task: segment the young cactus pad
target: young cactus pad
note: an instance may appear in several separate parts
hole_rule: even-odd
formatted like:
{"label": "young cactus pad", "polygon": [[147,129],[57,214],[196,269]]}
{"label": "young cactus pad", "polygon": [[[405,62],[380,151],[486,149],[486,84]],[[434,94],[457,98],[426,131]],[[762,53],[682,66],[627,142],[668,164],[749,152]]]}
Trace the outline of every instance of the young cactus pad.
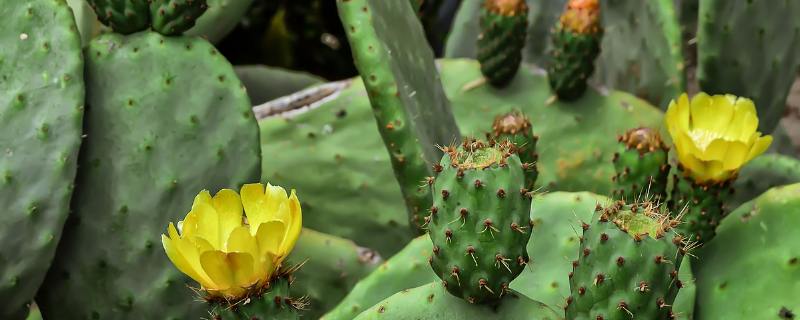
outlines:
{"label": "young cactus pad", "polygon": [[25,319],[34,296],[42,282],[55,254],[69,210],[78,163],[78,155],[81,142],[85,91],[83,72],[84,60],[81,50],[81,39],[72,14],[65,0],[4,1],[0,8],[0,14],[3,18],[0,36],[0,152],[0,202],[3,206],[0,212],[0,309],[0,319],[16,320]]}
{"label": "young cactus pad", "polygon": [[496,87],[504,87],[512,80],[517,73],[522,61],[522,52],[527,39],[528,17],[528,7],[524,0],[486,0],[483,6],[482,15],[480,19],[480,27],[482,32],[478,38],[478,48],[477,59],[481,65],[481,71],[487,83]]}
{"label": "young cactus pad", "polygon": [[492,126],[492,133],[487,133],[487,138],[493,138],[500,141],[507,140],[511,141],[515,146],[518,156],[522,162],[530,164],[531,168],[525,172],[525,188],[529,190],[533,190],[539,173],[537,165],[538,159],[538,155],[536,151],[536,145],[538,141],[538,137],[533,134],[532,123],[519,109],[513,112],[502,114],[494,119]]}
{"label": "young cactus pad", "polygon": [[619,145],[618,150],[615,154],[613,160],[616,171],[616,175],[612,178],[615,185],[612,195],[615,199],[620,200],[636,201],[638,198],[659,203],[665,202],[667,198],[666,191],[669,176],[670,166],[668,160],[669,147],[666,146],[658,131],[647,127],[640,127],[626,131],[624,135],[618,137]]}
{"label": "young cactus pad", "polygon": [[595,71],[595,61],[600,53],[600,45],[603,34],[603,30],[599,23],[600,7],[597,0],[570,0],[564,13],[557,24],[552,30],[553,47],[547,65],[547,71],[550,87],[559,100],[568,101],[579,99],[588,88],[587,81]]}
{"label": "young cactus pad", "polygon": [[680,222],[672,218],[668,213],[659,211],[657,204],[649,202],[627,204],[621,200],[605,207],[598,205],[590,225],[583,222],[583,232],[578,260],[573,261],[573,271],[570,275],[571,295],[567,298],[566,313],[567,319],[582,320],[596,319],[611,320],[646,319],[673,319],[672,304],[682,284],[678,277],[678,271],[686,250],[681,236],[671,229]]}
{"label": "young cactus pad", "polygon": [[525,172],[531,169],[530,165],[521,163],[510,141],[497,142],[493,140],[485,141],[465,140],[459,147],[452,146],[444,148],[445,154],[439,164],[435,165],[436,176],[429,179],[435,201],[427,218],[429,234],[434,246],[429,261],[434,271],[441,279],[448,292],[472,303],[481,303],[501,298],[508,292],[510,283],[523,271],[529,259],[526,247],[531,235],[530,231],[533,224],[529,217],[532,194],[525,187]]}
{"label": "young cactus pad", "polygon": [[72,210],[54,259],[36,299],[45,319],[198,319],[208,315],[203,304],[192,300],[193,291],[186,286],[194,282],[175,267],[161,249],[161,235],[170,222],[182,220],[198,190],[239,189],[240,185],[259,180],[261,164],[258,127],[247,95],[228,61],[204,39],[184,37],[166,37],[154,32],[142,32],[130,36],[108,33],[92,40],[85,50],[86,109],[83,128],[86,135],[81,148],[75,193],[71,201]]}
{"label": "young cactus pad", "polygon": [[101,23],[117,33],[127,35],[146,30],[150,27],[155,31],[165,35],[178,35],[190,29],[195,25],[195,21],[207,10],[208,6],[205,0],[87,0],[92,7]]}
{"label": "young cactus pad", "polygon": [[194,27],[197,20],[205,13],[208,8],[206,0],[151,0],[150,8],[152,20],[151,25],[153,30],[164,35],[178,35]]}

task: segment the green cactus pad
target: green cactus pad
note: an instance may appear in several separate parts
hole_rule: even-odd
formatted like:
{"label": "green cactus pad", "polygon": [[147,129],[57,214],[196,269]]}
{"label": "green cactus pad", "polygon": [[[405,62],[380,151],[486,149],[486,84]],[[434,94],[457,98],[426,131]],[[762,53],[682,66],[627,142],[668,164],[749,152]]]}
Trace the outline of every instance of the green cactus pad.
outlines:
{"label": "green cactus pad", "polygon": [[146,30],[150,25],[150,12],[151,0],[86,0],[91,6],[100,22],[104,25],[112,29],[114,32],[126,35]]}
{"label": "green cactus pad", "polygon": [[692,262],[696,277],[697,295],[695,319],[793,319],[788,315],[793,314],[796,320],[800,311],[800,267],[800,246],[796,240],[797,229],[800,224],[800,183],[773,188],[757,198],[737,208],[719,225],[717,237],[694,253],[700,258]]}
{"label": "green cactus pad", "polygon": [[685,67],[683,53],[683,43],[681,39],[681,27],[676,16],[672,0],[651,0],[647,1],[627,0],[599,0],[601,8],[601,23],[606,31],[603,39],[602,52],[597,62],[597,80],[615,89],[632,93],[666,111],[670,101],[686,91]]}
{"label": "green cactus pad", "polygon": [[529,260],[526,248],[533,224],[529,217],[532,193],[525,189],[525,172],[533,169],[521,163],[510,141],[497,142],[493,140],[487,141],[465,140],[461,145],[444,148],[445,152],[440,163],[435,166],[436,176],[430,179],[434,201],[426,220],[433,247],[430,264],[449,293],[475,304],[498,300],[508,293],[510,283],[523,271]]}
{"label": "green cactus pad", "polygon": [[616,174],[612,179],[616,185],[611,195],[616,199],[636,202],[643,200],[664,203],[667,199],[667,187],[671,167],[668,160],[669,147],[666,146],[658,131],[645,127],[628,130],[618,138],[619,144],[618,151],[613,158]]}
{"label": "green cactus pad", "polygon": [[312,86],[324,83],[324,79],[308,73],[261,65],[243,65],[234,67],[235,72],[246,88],[252,104],[259,105],[275,99],[291,95]]}
{"label": "green cactus pad", "polygon": [[[305,227],[352,240],[358,245],[375,249],[384,257],[392,256],[414,237],[409,234],[403,199],[398,184],[386,182],[394,179],[388,153],[374,122],[373,112],[362,79],[357,79],[323,85],[312,91],[319,95],[308,101],[310,95],[300,94],[308,111],[296,110],[284,116],[274,116],[260,120],[262,149],[264,155],[263,180],[296,188],[303,205]],[[514,82],[501,91],[483,85],[465,93],[460,90],[468,83],[481,76],[479,62],[472,60],[455,60],[439,60],[442,82],[463,135],[481,136],[492,129],[490,120],[498,115],[518,109],[530,118],[539,139],[536,147],[539,155],[537,187],[549,192],[574,190],[608,194],[613,190],[611,178],[615,173],[611,160],[618,146],[615,138],[626,130],[641,126],[663,128],[663,112],[627,93],[588,90],[583,99],[566,105],[558,101],[547,107],[544,103],[552,94],[542,70],[526,65],[521,68]]]}
{"label": "green cactus pad", "polygon": [[67,218],[77,169],[79,149],[81,142],[85,90],[83,72],[84,63],[81,48],[81,39],[69,8],[64,0],[7,1],[0,7],[3,29],[0,35],[0,98],[0,202],[4,205],[0,215],[0,298],[0,319],[17,320],[24,319],[35,294],[44,279],[62,235],[62,229]]}
{"label": "green cactus pad", "polygon": [[[337,7],[353,53],[353,58],[368,92],[378,129],[390,155],[395,175],[401,187],[406,204],[408,218],[414,231],[421,234],[426,210],[431,204],[431,196],[420,185],[432,172],[427,163],[438,162],[438,151],[435,146],[446,144],[459,137],[459,132],[434,63],[434,55],[427,41],[421,23],[407,1],[337,0]],[[397,33],[398,28],[406,31]]]}
{"label": "green cactus pad", "polygon": [[738,177],[733,183],[732,187],[735,192],[733,196],[729,197],[725,203],[728,208],[737,208],[746,202],[754,199],[768,190],[774,187],[792,184],[800,182],[800,162],[797,158],[778,154],[762,154],[749,162],[742,167],[738,173]]}
{"label": "green cactus pad", "polygon": [[185,35],[205,37],[208,41],[214,44],[218,43],[228,35],[242,20],[254,0],[207,0],[208,9],[195,21],[195,25],[190,29],[184,33]]}
{"label": "green cactus pad", "polygon": [[583,231],[578,259],[573,262],[573,271],[570,277],[571,294],[567,300],[566,315],[568,319],[582,320],[597,319],[609,320],[636,319],[673,319],[672,304],[682,284],[678,279],[678,271],[686,251],[684,240],[670,229],[680,222],[672,218],[668,213],[660,212],[657,204],[645,202],[630,204],[618,201],[604,208],[598,205],[590,224],[582,223]]}
{"label": "green cactus pad", "polygon": [[702,185],[694,183],[692,179],[684,175],[682,166],[678,165],[677,171],[673,176],[673,187],[668,206],[671,211],[682,215],[683,223],[675,229],[692,241],[698,242],[702,245],[712,239],[716,234],[716,229],[720,222],[725,216],[725,202],[734,191],[731,187],[732,179],[711,185]]}
{"label": "green cactus pad", "polygon": [[538,157],[536,150],[536,146],[538,139],[534,134],[531,121],[523,114],[518,109],[515,112],[502,114],[496,117],[492,124],[492,133],[486,132],[487,138],[492,137],[499,141],[507,140],[512,142],[517,149],[517,153],[522,163],[528,164],[531,168],[525,172],[525,188],[529,190],[534,190],[536,181],[538,178],[539,172],[537,167]]}
{"label": "green cactus pad", "polygon": [[36,298],[45,318],[81,319],[189,319],[207,316],[203,304],[193,301],[194,292],[186,286],[198,286],[195,282],[176,268],[162,249],[160,237],[171,222],[183,220],[195,196],[202,190],[238,189],[243,183],[259,182],[261,162],[257,124],[246,93],[228,61],[205,40],[186,37],[166,37],[154,32],[144,32],[125,37],[114,32],[93,39],[85,51],[86,105],[84,128],[86,136],[81,147],[75,193],[72,199],[72,213],[64,228],[64,234],[53,263]]}
{"label": "green cactus pad", "polygon": [[290,292],[291,279],[287,276],[277,278],[271,281],[268,289],[259,296],[252,296],[244,300],[234,304],[225,304],[223,305],[215,303],[207,305],[209,312],[214,320],[300,320],[298,309],[303,308],[306,303],[304,299],[295,299]]}
{"label": "green cactus pad", "polygon": [[767,134],[772,132],[778,124],[786,108],[786,101],[800,65],[800,33],[798,29],[797,18],[800,14],[800,2],[794,1],[704,0],[699,3],[697,38],[698,61],[697,66],[697,78],[700,90],[709,94],[731,94],[752,99],[755,104],[759,120],[759,131]]}
{"label": "green cactus pad", "polygon": [[548,80],[554,94],[562,101],[573,101],[581,97],[586,91],[588,87],[587,81],[595,71],[595,61],[600,53],[600,41],[602,37],[602,32],[597,34],[582,34],[571,31],[560,23],[552,29],[553,34],[552,38],[553,46],[547,65]]}
{"label": "green cactus pad", "polygon": [[151,24],[152,29],[164,35],[179,35],[195,26],[196,20],[202,16],[208,8],[206,0],[151,0],[150,8],[152,21]]}
{"label": "green cactus pad", "polygon": [[484,4],[480,21],[481,34],[478,38],[478,51],[476,57],[481,64],[481,71],[488,84],[497,87],[504,87],[514,78],[520,67],[524,46],[527,39],[528,15],[528,8],[524,0],[487,0]]}
{"label": "green cactus pad", "polygon": [[301,233],[287,260],[296,264],[303,263],[302,268],[293,273],[292,291],[294,296],[306,297],[310,307],[300,311],[301,316],[305,318],[319,319],[327,310],[331,310],[359,281],[369,275],[381,265],[382,258],[373,250],[357,246],[350,240],[329,235],[304,228]]}
{"label": "green cactus pad", "polygon": [[445,293],[445,289],[441,283],[433,282],[424,285],[396,293],[387,299],[364,311],[355,319],[359,320],[378,319],[406,320],[429,319],[493,319],[516,320],[558,320],[563,319],[555,311],[541,303],[517,293],[510,293],[496,304],[480,305],[470,304],[464,300]]}
{"label": "green cactus pad", "polygon": [[430,256],[433,245],[427,234],[413,239],[403,249],[386,261],[377,269],[358,283],[337,306],[323,316],[320,320],[328,319],[345,320],[353,319],[366,309],[400,291],[413,288],[439,279],[432,271],[427,260]]}

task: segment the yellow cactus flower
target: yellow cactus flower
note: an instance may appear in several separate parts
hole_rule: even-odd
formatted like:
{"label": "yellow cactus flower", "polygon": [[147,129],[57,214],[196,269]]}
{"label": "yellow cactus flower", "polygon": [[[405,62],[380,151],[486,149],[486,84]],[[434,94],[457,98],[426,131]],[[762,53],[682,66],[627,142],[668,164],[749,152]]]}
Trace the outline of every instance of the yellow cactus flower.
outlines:
{"label": "yellow cactus flower", "polygon": [[178,229],[170,222],[167,235],[162,235],[162,243],[169,258],[178,269],[201,284],[203,290],[209,293],[212,298],[237,299],[259,290],[274,276],[299,236],[302,225],[302,217],[300,205],[293,189],[289,197],[281,186],[256,184],[245,184],[241,190],[241,196],[231,189],[223,189],[212,198],[207,190],[201,191],[195,198],[191,209],[183,221],[178,222]]}
{"label": "yellow cactus flower", "polygon": [[763,136],[757,130],[759,122],[753,100],[728,94],[710,96],[704,93],[697,94],[690,102],[687,94],[683,93],[677,101],[671,101],[665,117],[667,129],[675,145],[679,160],[689,176],[697,183],[713,183],[725,181],[734,177],[743,165],[765,152],[773,140],[771,136]]}

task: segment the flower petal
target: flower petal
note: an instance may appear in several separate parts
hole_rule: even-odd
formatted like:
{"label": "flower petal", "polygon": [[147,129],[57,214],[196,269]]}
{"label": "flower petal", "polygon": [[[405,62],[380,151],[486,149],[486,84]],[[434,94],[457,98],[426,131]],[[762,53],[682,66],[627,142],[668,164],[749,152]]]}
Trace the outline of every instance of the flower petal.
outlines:
{"label": "flower petal", "polygon": [[666,114],[666,123],[669,134],[675,141],[675,137],[678,131],[686,131],[689,129],[690,111],[690,104],[687,93],[683,93],[679,98],[677,102],[673,100],[670,104]]}
{"label": "flower petal", "polygon": [[217,212],[210,204],[203,202],[199,202],[193,207],[192,212],[195,216],[196,220],[196,224],[195,236],[201,236],[217,249],[222,249],[222,240],[219,233],[219,221]]}
{"label": "flower petal", "polygon": [[744,162],[746,163],[750,161],[764,153],[770,145],[774,137],[767,135],[769,136],[763,136],[756,140],[756,141],[749,151],[746,158]]}
{"label": "flower petal", "polygon": [[709,160],[717,160],[721,161],[725,159],[727,153],[730,145],[733,142],[722,139],[713,139],[708,145],[704,151],[700,154],[696,155],[699,159],[704,161]]}
{"label": "flower petal", "polygon": [[195,269],[200,265],[191,263],[190,263],[179,249],[175,243],[175,240],[180,240],[174,226],[171,222],[168,230],[172,238],[162,234],[162,244],[168,257],[177,268],[177,269],[204,286],[209,284],[209,280],[204,273],[201,276],[202,269]]}
{"label": "flower petal", "polygon": [[738,171],[742,166],[744,164],[749,151],[748,145],[744,142],[740,141],[732,141],[728,143],[729,147],[728,146],[727,152],[721,160],[723,161],[723,170],[728,171]]}
{"label": "flower petal", "polygon": [[250,279],[253,268],[253,257],[246,253],[240,252],[233,252],[227,253],[220,251],[205,251],[200,256],[200,263],[205,271],[214,281],[220,289],[224,290],[232,287],[237,288],[247,287],[251,284]]}
{"label": "flower petal", "polygon": [[705,108],[701,108],[702,111],[698,112],[698,115],[704,118],[694,118],[692,119],[696,127],[703,128],[704,130],[716,133],[721,136],[727,131],[734,114],[734,109],[732,101],[730,101],[728,97],[721,95],[715,95],[711,97],[710,102]]}
{"label": "flower petal", "polygon": [[217,213],[219,230],[218,232],[221,243],[220,243],[218,248],[223,248],[224,244],[233,229],[242,226],[243,209],[240,197],[235,191],[228,189],[224,189],[220,191],[212,198],[210,203]]}
{"label": "flower petal", "polygon": [[703,128],[698,125],[697,121],[703,121],[701,117],[710,115],[713,119],[713,111],[710,106],[711,106],[711,97],[705,93],[700,92],[691,99],[690,104],[690,122],[688,127],[690,131],[698,127]]}
{"label": "flower petal", "polygon": [[290,216],[286,222],[288,225],[288,229],[284,238],[281,250],[287,253],[280,257],[277,262],[279,264],[285,259],[288,254],[293,248],[302,230],[302,210],[298,199],[296,196],[296,191],[293,189],[289,198],[288,205],[288,211]]}
{"label": "flower petal", "polygon": [[208,190],[202,190],[195,198],[193,202],[192,207],[193,208],[199,203],[209,203],[210,205],[211,199],[212,199]]}
{"label": "flower petal", "polygon": [[255,236],[258,228],[262,223],[266,222],[268,218],[267,215],[262,213],[264,211],[269,209],[265,202],[267,199],[265,195],[264,186],[258,182],[253,184],[246,184],[242,186],[240,193],[243,206],[250,228],[251,234]]}
{"label": "flower petal", "polygon": [[257,227],[257,231],[256,238],[258,242],[260,251],[262,256],[266,256],[267,252],[271,252],[280,257],[285,254],[280,251],[286,231],[286,227],[284,223],[280,221],[274,220],[263,223]]}
{"label": "flower petal", "polygon": [[172,242],[184,258],[197,273],[201,281],[197,281],[204,287],[215,288],[217,285],[204,271],[200,263],[199,257],[201,252],[197,245],[188,238],[182,238],[178,239],[172,239]]}
{"label": "flower petal", "polygon": [[[268,260],[263,256],[262,257],[256,238],[252,236],[248,228],[241,226],[236,228],[231,232],[226,244],[225,252],[246,252],[254,258],[253,271],[250,279],[251,283],[262,278],[266,278],[267,272],[265,268],[264,260]],[[269,263],[272,264],[272,260],[270,259]]]}

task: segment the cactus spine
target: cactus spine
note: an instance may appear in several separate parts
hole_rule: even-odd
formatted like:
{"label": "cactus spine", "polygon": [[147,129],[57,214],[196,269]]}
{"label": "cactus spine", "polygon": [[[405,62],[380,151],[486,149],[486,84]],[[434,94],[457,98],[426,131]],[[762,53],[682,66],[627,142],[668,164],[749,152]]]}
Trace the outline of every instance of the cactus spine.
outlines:
{"label": "cactus spine", "polygon": [[578,99],[588,89],[587,80],[595,72],[595,61],[600,53],[600,43],[604,32],[600,24],[600,9],[598,0],[570,0],[565,11],[561,16],[558,23],[552,30],[553,49],[548,60],[547,69],[549,84],[557,98],[564,101],[570,101]]}
{"label": "cactus spine", "polygon": [[674,315],[671,306],[682,284],[677,276],[685,251],[683,238],[671,229],[679,223],[667,213],[659,211],[657,204],[650,202],[628,204],[622,201],[617,201],[607,207],[597,206],[590,225],[583,222],[583,235],[580,240],[581,244],[579,258],[573,262],[573,271],[570,275],[571,295],[567,298],[566,315],[569,320],[600,319],[606,320],[639,319],[673,319]]}
{"label": "cactus spine", "polygon": [[478,39],[478,48],[477,59],[481,65],[481,71],[488,84],[497,87],[504,87],[514,78],[522,61],[522,53],[527,37],[528,19],[527,21],[528,8],[524,0],[487,0],[483,5],[482,15],[480,19],[480,27],[482,32]]}
{"label": "cactus spine", "polygon": [[633,201],[638,198],[659,203],[666,201],[666,189],[669,176],[670,166],[668,160],[669,147],[665,144],[658,131],[644,126],[626,131],[624,135],[618,137],[619,147],[613,158],[616,174],[612,179],[615,185],[612,195],[615,199]]}
{"label": "cactus spine", "polygon": [[492,140],[487,142],[471,139],[456,147],[444,147],[445,154],[440,163],[434,167],[435,177],[429,179],[434,197],[434,204],[427,219],[429,234],[433,244],[433,252],[429,260],[434,271],[440,278],[449,293],[473,303],[481,303],[499,299],[507,293],[510,282],[522,272],[529,260],[526,248],[533,222],[528,218],[532,196],[525,187],[524,166],[515,152],[513,144],[508,141],[496,142]]}

